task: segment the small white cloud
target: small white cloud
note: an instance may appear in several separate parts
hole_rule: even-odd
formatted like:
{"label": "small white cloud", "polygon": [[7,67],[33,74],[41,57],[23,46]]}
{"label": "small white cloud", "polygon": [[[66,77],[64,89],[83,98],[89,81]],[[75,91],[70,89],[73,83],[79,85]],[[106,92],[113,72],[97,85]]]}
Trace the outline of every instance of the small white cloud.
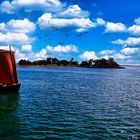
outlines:
{"label": "small white cloud", "polygon": [[81,59],[86,60],[93,59],[94,60],[98,58],[96,55],[97,54],[93,51],[86,51],[78,57],[83,58]]}
{"label": "small white cloud", "polygon": [[29,44],[34,41],[34,38],[30,38],[29,36],[24,33],[11,33],[7,32],[9,33],[0,33],[0,43],[3,44],[9,44],[24,45]]}
{"label": "small white cloud", "polygon": [[101,60],[103,58],[107,60],[109,60],[110,56],[106,55],[102,56],[101,55]]}
{"label": "small white cloud", "polygon": [[140,17],[139,17],[135,19],[135,23],[138,25],[140,25]]}
{"label": "small white cloud", "polygon": [[134,25],[130,27],[126,30],[131,34],[136,35],[140,35],[140,25]]}
{"label": "small white cloud", "polygon": [[47,50],[46,49],[42,49],[40,52],[36,53],[34,57],[35,57],[36,60],[40,60],[48,58],[47,57]]}
{"label": "small white cloud", "polygon": [[132,46],[136,46],[140,45],[140,37],[138,38],[133,37],[129,37],[129,38],[125,40],[119,39],[115,41],[112,41],[113,44],[123,45]]}
{"label": "small white cloud", "polygon": [[140,52],[140,49],[138,48],[131,48],[127,47],[127,48],[122,49],[120,52],[125,55],[133,55]]}
{"label": "small white cloud", "polygon": [[56,13],[56,17],[67,18],[85,18],[89,16],[89,12],[87,11],[82,10],[79,6],[80,5],[72,5],[70,6],[66,9],[62,11],[57,14]]}
{"label": "small white cloud", "polygon": [[10,50],[10,48],[13,52],[14,51],[14,47],[12,46],[0,46],[0,49],[6,50]]}
{"label": "small white cloud", "polygon": [[126,55],[128,56],[118,53],[111,56],[112,57],[117,60],[121,60],[130,59],[132,57],[130,56]]}
{"label": "small white cloud", "polygon": [[17,62],[22,59],[28,60],[28,57],[24,54],[26,53],[21,53],[21,52],[17,47],[15,50],[16,60]]}
{"label": "small white cloud", "polygon": [[32,45],[22,45],[21,48],[22,52],[24,52],[28,53],[32,51]]}
{"label": "small white cloud", "polygon": [[101,53],[99,54],[104,55],[108,55],[116,53],[116,50],[107,50],[107,49],[99,52]]}
{"label": "small white cloud", "polygon": [[118,22],[120,23],[107,22],[106,26],[105,33],[110,33],[121,32],[125,32],[126,30],[126,26],[122,23]]}
{"label": "small white cloud", "polygon": [[6,23],[0,23],[0,31],[3,31],[4,30],[6,25],[4,24]]}
{"label": "small white cloud", "polygon": [[6,23],[0,23],[0,31],[3,32],[11,32],[14,33],[12,32],[19,33],[29,33],[34,31],[35,29],[36,28],[34,23],[25,18],[26,19],[21,20],[17,20],[13,19]]}
{"label": "small white cloud", "polygon": [[97,18],[96,20],[96,24],[99,26],[105,25],[106,23],[106,21],[105,20],[101,18]]}
{"label": "small white cloud", "polygon": [[13,12],[13,7],[9,1],[3,1],[0,6],[0,10],[3,12],[10,14],[14,13]]}
{"label": "small white cloud", "polygon": [[48,52],[61,53],[67,53],[74,52],[78,52],[78,48],[74,45],[69,45],[63,46],[59,45],[54,47],[51,46],[47,46],[46,48]]}

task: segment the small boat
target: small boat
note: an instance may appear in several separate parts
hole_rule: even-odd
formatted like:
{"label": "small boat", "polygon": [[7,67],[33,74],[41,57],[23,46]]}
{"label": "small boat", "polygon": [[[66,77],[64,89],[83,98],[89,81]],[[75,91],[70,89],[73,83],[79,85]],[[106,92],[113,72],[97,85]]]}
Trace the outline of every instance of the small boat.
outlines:
{"label": "small boat", "polygon": [[11,51],[11,47],[10,46],[10,50],[4,50],[0,49],[0,93],[17,93],[19,91],[20,87],[20,83],[18,81],[17,71],[16,68],[15,53],[14,51]]}

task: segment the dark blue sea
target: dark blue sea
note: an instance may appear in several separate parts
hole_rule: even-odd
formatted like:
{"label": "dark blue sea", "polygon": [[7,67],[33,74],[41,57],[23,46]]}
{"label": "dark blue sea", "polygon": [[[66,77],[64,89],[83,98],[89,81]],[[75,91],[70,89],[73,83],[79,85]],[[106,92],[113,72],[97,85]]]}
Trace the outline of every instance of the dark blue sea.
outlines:
{"label": "dark blue sea", "polygon": [[126,67],[126,69],[95,69],[67,67],[18,67],[18,73],[21,84],[20,94],[14,94],[0,95],[0,140],[38,139],[59,140],[108,140],[140,140],[140,67]]}

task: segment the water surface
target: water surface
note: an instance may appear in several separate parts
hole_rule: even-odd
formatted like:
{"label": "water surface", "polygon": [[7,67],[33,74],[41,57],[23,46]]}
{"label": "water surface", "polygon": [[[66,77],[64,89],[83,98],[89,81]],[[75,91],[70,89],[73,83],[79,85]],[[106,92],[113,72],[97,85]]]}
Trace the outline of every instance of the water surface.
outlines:
{"label": "water surface", "polygon": [[140,67],[128,67],[125,69],[99,69],[77,68],[55,67],[19,67],[18,70],[19,78],[22,85],[19,94],[9,95],[0,95],[0,139],[69,139],[76,140],[80,139],[111,140],[117,139],[118,140],[133,139],[135,140],[140,139]]}

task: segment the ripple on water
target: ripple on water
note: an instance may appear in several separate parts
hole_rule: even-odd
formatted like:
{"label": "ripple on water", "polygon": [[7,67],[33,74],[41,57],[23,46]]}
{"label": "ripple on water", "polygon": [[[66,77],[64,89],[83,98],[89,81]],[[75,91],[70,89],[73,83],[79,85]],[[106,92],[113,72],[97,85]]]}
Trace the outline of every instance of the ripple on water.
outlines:
{"label": "ripple on water", "polygon": [[120,139],[118,140],[131,139],[135,140],[140,139],[140,76],[140,72],[139,68],[113,69],[94,69],[72,68],[62,68],[64,67],[54,68],[39,67],[33,68],[19,68],[18,71],[20,80],[22,84],[20,94],[11,96],[0,96],[0,138],[11,139],[55,139],[75,139],[73,140],[82,139],[109,140]]}

